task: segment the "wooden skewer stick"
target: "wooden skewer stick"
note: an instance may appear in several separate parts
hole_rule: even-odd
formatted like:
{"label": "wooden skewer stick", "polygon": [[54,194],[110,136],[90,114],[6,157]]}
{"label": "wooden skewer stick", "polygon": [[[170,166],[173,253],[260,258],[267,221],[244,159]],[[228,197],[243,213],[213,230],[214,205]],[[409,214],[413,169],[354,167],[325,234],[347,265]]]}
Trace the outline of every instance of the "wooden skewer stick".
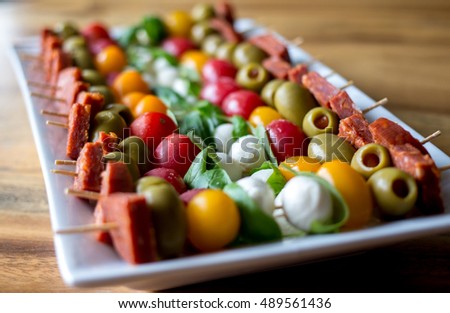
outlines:
{"label": "wooden skewer stick", "polygon": [[437,169],[441,172],[442,172],[450,169],[450,164],[442,167],[440,167]]}
{"label": "wooden skewer stick", "polygon": [[78,174],[78,173],[71,171],[55,169],[52,169],[51,172],[55,174],[59,174],[63,175],[76,177]]}
{"label": "wooden skewer stick", "polygon": [[441,135],[443,133],[439,130],[438,130],[432,134],[428,136],[419,142],[422,144],[422,145]]}
{"label": "wooden skewer stick", "polygon": [[77,161],[73,160],[55,160],[55,165],[76,165]]}
{"label": "wooden skewer stick", "polygon": [[22,52],[19,55],[19,56],[21,59],[36,60],[41,60],[42,58],[42,56],[28,53]]}
{"label": "wooden skewer stick", "polygon": [[298,36],[296,37],[290,41],[290,43],[296,46],[299,46],[303,44],[304,43],[304,39],[300,36]]}
{"label": "wooden skewer stick", "polygon": [[68,129],[69,127],[70,126],[66,123],[62,123],[53,121],[46,121],[46,125],[56,126],[59,127]]}
{"label": "wooden skewer stick", "polygon": [[323,78],[327,79],[334,75],[336,72],[334,71],[332,71],[326,75],[323,76]]}
{"label": "wooden skewer stick", "polygon": [[362,113],[365,114],[374,109],[380,106],[383,106],[388,103],[388,99],[387,98],[383,98],[370,106],[362,110]]}
{"label": "wooden skewer stick", "polygon": [[33,93],[35,92],[31,93],[31,96],[45,99],[54,101],[61,102],[65,103],[66,101],[65,99],[59,98],[58,98],[51,96],[43,94],[35,93]]}
{"label": "wooden skewer stick", "polygon": [[353,85],[354,83],[354,81],[353,80],[349,80],[349,81],[339,88],[337,89],[343,90]]}
{"label": "wooden skewer stick", "polygon": [[27,81],[27,83],[31,86],[42,88],[53,89],[60,89],[60,87],[58,86],[46,83],[39,82],[33,81]]}
{"label": "wooden skewer stick", "polygon": [[82,198],[92,200],[99,200],[100,198],[100,193],[96,192],[82,190],[78,190],[67,188],[65,190],[65,194],[68,195],[70,195]]}
{"label": "wooden skewer stick", "polygon": [[107,223],[103,224],[91,224],[78,226],[56,230],[55,233],[58,234],[71,234],[82,233],[100,231],[109,231],[114,229],[118,227],[119,226],[115,223]]}
{"label": "wooden skewer stick", "polygon": [[67,114],[61,113],[45,110],[43,109],[39,112],[43,115],[47,115],[60,117],[64,117],[68,118],[70,116]]}

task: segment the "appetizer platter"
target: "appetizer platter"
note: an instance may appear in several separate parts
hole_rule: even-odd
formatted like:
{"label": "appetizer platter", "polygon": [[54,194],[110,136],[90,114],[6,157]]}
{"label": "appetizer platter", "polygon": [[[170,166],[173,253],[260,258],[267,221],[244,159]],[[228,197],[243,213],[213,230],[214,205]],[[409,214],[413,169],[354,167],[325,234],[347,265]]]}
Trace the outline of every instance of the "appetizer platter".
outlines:
{"label": "appetizer platter", "polygon": [[74,286],[121,284],[140,289],[162,289],[238,274],[313,261],[450,230],[450,158],[430,142],[440,131],[422,137],[384,108],[387,99],[373,100],[348,81],[298,47],[300,40],[289,41],[249,19],[236,19],[233,7],[223,0],[214,5],[198,4],[190,12],[178,11],[162,16],[148,15],[132,27],[112,30],[97,22],[80,29],[68,22],[41,30],[41,36],[19,40],[12,46],[11,55],[24,97],[46,184],[58,263],[64,282]]}

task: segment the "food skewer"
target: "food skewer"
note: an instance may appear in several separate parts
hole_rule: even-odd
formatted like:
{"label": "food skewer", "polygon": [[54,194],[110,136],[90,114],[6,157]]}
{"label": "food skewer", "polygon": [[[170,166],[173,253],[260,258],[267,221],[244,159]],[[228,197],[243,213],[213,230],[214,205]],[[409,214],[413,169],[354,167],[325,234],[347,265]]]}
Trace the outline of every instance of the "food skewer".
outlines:
{"label": "food skewer", "polygon": [[52,96],[39,93],[32,92],[31,95],[33,97],[35,97],[50,100],[54,101],[59,102],[65,103],[66,101],[65,99],[59,98]]}
{"label": "food skewer", "polygon": [[60,117],[64,117],[68,118],[69,116],[68,114],[55,112],[42,109],[41,112],[40,110],[41,115],[47,115]]}
{"label": "food skewer", "polygon": [[439,130],[437,130],[437,131],[426,137],[419,142],[422,144],[422,145],[428,142],[441,135],[443,133]]}
{"label": "food skewer", "polygon": [[57,169],[53,169],[50,171],[54,174],[59,174],[67,176],[77,177],[78,175],[78,173],[73,171],[61,170]]}
{"label": "food skewer", "polygon": [[383,98],[370,106],[362,110],[361,109],[362,114],[366,114],[372,110],[380,106],[383,106],[388,103],[388,99],[387,98]]}
{"label": "food skewer", "polygon": [[57,159],[59,160],[55,160],[55,165],[76,165],[76,162],[78,161],[72,160],[61,160]]}
{"label": "food skewer", "polygon": [[116,223],[106,223],[104,224],[90,224],[78,226],[70,227],[62,229],[57,230],[56,229],[55,234],[70,234],[83,233],[99,231],[109,231],[118,228],[119,225]]}
{"label": "food skewer", "polygon": [[34,81],[29,81],[28,79],[27,83],[31,86],[32,86],[45,89],[54,89],[56,90],[61,88],[60,86],[56,85],[54,85],[47,83],[38,82]]}
{"label": "food skewer", "polygon": [[49,120],[47,120],[46,123],[46,125],[49,125],[58,127],[62,128],[69,129],[69,124],[65,123],[58,122]]}

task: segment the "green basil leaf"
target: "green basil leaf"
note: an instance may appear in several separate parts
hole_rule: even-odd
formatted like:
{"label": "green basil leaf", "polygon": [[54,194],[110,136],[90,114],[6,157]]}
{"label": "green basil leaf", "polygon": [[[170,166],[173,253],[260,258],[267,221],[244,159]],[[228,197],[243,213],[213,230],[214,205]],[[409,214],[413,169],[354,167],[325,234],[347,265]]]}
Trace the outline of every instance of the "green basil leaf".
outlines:
{"label": "green basil leaf", "polygon": [[192,106],[184,99],[178,94],[170,88],[166,87],[155,87],[154,92],[174,114],[178,122],[182,121],[187,114],[192,110]]}
{"label": "green basil leaf", "polygon": [[129,46],[137,43],[136,40],[136,35],[138,28],[137,26],[133,26],[126,29],[120,36],[117,41],[121,47],[126,49]]}
{"label": "green basil leaf", "polygon": [[231,122],[233,126],[233,130],[232,133],[233,139],[237,140],[239,138],[245,136],[249,134],[249,127],[247,122],[243,117],[236,115],[231,117]]}
{"label": "green basil leaf", "polygon": [[186,184],[189,188],[196,188],[192,186],[196,180],[207,170],[206,167],[208,154],[208,150],[209,148],[207,147],[198,154],[191,165],[188,171],[184,176],[184,180]]}
{"label": "green basil leaf", "polygon": [[190,81],[199,83],[201,82],[201,78],[199,74],[193,69],[185,67],[180,67],[179,72],[180,79],[181,78],[185,78]]}
{"label": "green basil leaf", "polygon": [[140,42],[144,45],[156,46],[167,36],[167,32],[164,24],[161,19],[155,16],[147,16],[149,17],[144,17],[141,23],[141,27],[146,33],[148,38],[147,41],[149,42]]}
{"label": "green basil leaf", "polygon": [[252,129],[253,133],[253,135],[257,137],[262,143],[264,146],[266,153],[266,154],[269,158],[270,162],[275,166],[278,166],[278,162],[271,149],[270,141],[269,141],[266,130],[263,125],[258,125],[258,126]]}
{"label": "green basil leaf", "polygon": [[271,174],[266,182],[272,189],[274,192],[276,197],[279,194],[284,187],[287,181],[278,168],[270,162],[266,161],[258,168],[251,171],[251,175],[261,170],[270,169],[274,170],[272,174]]}
{"label": "green basil leaf", "polygon": [[210,144],[213,140],[211,131],[212,125],[211,126],[212,121],[210,121],[202,115],[199,111],[195,110],[187,114],[183,120],[180,124],[180,134],[186,134],[190,132],[193,132],[195,136],[199,137],[204,141],[206,145]]}
{"label": "green basil leaf", "polygon": [[241,217],[241,222],[240,237],[244,242],[253,243],[259,243],[273,241],[281,239],[282,237],[281,231],[278,225],[273,218],[262,211],[258,206],[238,184],[234,183],[230,183],[223,189],[225,193],[232,198],[239,208]]}
{"label": "green basil leaf", "polygon": [[349,210],[348,206],[343,197],[339,192],[333,185],[323,178],[315,174],[308,172],[298,172],[283,164],[282,166],[287,170],[297,176],[303,176],[313,178],[329,191],[332,199],[333,205],[333,215],[331,221],[327,222],[322,222],[316,221],[312,223],[311,228],[311,233],[319,234],[326,233],[338,232],[341,227],[345,224],[348,219],[349,215]]}

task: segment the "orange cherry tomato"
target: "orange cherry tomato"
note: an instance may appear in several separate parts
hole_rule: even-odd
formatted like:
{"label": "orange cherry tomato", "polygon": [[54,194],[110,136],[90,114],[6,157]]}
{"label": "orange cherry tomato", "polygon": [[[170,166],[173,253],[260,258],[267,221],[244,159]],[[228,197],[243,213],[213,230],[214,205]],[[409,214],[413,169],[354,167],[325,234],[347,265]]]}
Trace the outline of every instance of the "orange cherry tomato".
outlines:
{"label": "orange cherry tomato", "polygon": [[275,120],[282,119],[282,116],[274,109],[268,106],[262,106],[255,108],[250,115],[249,119],[248,120],[252,126],[256,127],[256,126],[261,124],[265,127],[273,121]]}
{"label": "orange cherry tomato", "polygon": [[190,31],[193,24],[192,18],[191,18],[190,14],[184,11],[173,11],[166,16],[164,20],[167,29],[169,33],[172,37],[183,37],[188,38],[190,35]]}
{"label": "orange cherry tomato", "polygon": [[296,176],[283,166],[287,166],[295,171],[312,172],[316,172],[321,166],[320,162],[316,159],[305,156],[293,156],[295,157],[290,157],[283,162],[279,165],[279,169],[283,176],[288,180]]}
{"label": "orange cherry tomato", "polygon": [[134,109],[141,99],[145,97],[146,95],[145,93],[137,91],[133,92],[131,92],[124,95],[121,100],[121,103],[125,105],[126,105],[133,113]]}
{"label": "orange cherry tomato", "polygon": [[165,114],[167,113],[167,108],[165,104],[157,97],[153,95],[145,95],[139,102],[135,107],[133,111],[132,111],[135,117],[136,117],[146,112],[159,112]]}
{"label": "orange cherry tomato", "polygon": [[224,247],[235,239],[238,233],[240,225],[240,215],[239,210],[233,200],[221,190],[211,190],[203,191],[194,196],[188,204],[186,211],[188,226],[188,237],[193,246],[200,250],[205,252],[218,250]]}
{"label": "orange cherry tomato", "polygon": [[370,188],[362,176],[347,163],[337,160],[323,163],[319,170],[316,173],[328,181],[341,193],[349,208],[349,217],[343,228],[346,229],[354,229],[366,226],[372,217],[373,207],[373,203]]}
{"label": "orange cherry tomato", "polygon": [[126,66],[127,62],[126,56],[123,50],[119,47],[115,45],[111,45],[104,48],[101,52],[96,55],[95,60],[95,64],[97,69],[101,74],[106,75],[115,72],[119,72]]}
{"label": "orange cherry tomato", "polygon": [[204,65],[208,61],[209,57],[208,55],[201,51],[197,50],[190,50],[184,53],[183,53],[180,60],[180,64],[185,67],[188,68],[192,69],[196,71],[200,74]]}
{"label": "orange cherry tomato", "polygon": [[126,70],[119,74],[115,79],[112,86],[113,90],[121,97],[131,92],[135,92],[136,91],[144,93],[149,93],[149,88],[147,84],[143,79],[140,73],[134,70]]}

